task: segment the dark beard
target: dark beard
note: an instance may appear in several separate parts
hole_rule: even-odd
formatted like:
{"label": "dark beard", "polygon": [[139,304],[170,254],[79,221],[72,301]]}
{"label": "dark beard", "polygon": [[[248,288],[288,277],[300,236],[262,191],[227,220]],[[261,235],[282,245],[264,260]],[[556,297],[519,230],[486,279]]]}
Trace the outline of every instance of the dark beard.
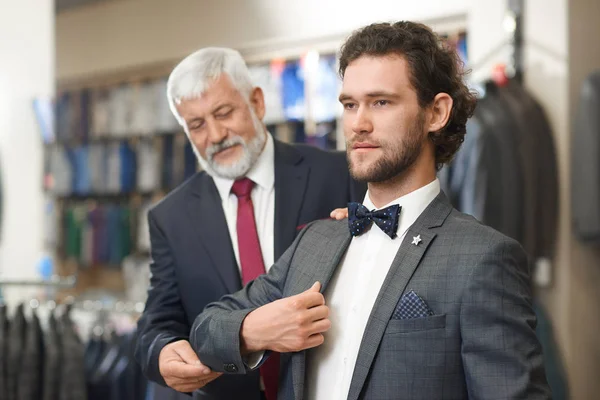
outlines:
{"label": "dark beard", "polygon": [[388,181],[404,173],[415,163],[421,152],[423,143],[421,137],[423,131],[424,119],[424,113],[419,113],[417,120],[409,130],[407,136],[399,143],[393,145],[383,146],[386,150],[384,154],[369,170],[362,174],[357,174],[349,154],[351,146],[348,147],[347,157],[351,176],[356,180],[360,182],[372,182],[376,183]]}

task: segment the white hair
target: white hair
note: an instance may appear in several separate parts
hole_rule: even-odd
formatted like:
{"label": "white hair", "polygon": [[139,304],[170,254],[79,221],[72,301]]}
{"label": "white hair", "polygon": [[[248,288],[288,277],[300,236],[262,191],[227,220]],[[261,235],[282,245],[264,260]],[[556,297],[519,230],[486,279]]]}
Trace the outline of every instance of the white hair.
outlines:
{"label": "white hair", "polygon": [[228,75],[233,84],[248,102],[254,86],[244,60],[239,52],[230,48],[206,47],[193,53],[181,61],[172,71],[167,82],[167,95],[170,108],[176,119],[188,135],[188,129],[185,122],[176,109],[176,105],[185,99],[192,99],[200,97],[208,87],[212,83],[224,73]]}

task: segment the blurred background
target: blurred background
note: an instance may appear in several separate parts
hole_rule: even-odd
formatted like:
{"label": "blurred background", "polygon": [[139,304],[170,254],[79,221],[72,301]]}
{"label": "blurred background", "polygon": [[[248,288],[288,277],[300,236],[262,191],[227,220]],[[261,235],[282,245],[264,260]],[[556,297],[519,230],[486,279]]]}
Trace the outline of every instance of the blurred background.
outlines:
{"label": "blurred background", "polygon": [[[77,351],[85,365],[84,385],[90,398],[144,398],[146,383],[131,360],[130,344],[138,315],[143,310],[149,274],[149,240],[145,218],[148,207],[197,171],[198,165],[185,136],[168,109],[165,93],[167,76],[178,61],[202,46],[224,46],[238,49],[246,59],[254,80],[266,93],[268,131],[281,140],[308,143],[325,149],[345,149],[339,125],[337,49],[351,31],[369,23],[404,19],[425,22],[457,48],[470,72],[468,82],[481,98],[464,145],[453,164],[439,172],[441,181],[456,207],[475,216],[520,241],[531,256],[539,334],[545,348],[548,376],[556,398],[597,399],[600,393],[600,167],[600,0],[430,0],[417,2],[333,0],[54,0],[5,0],[0,3],[0,299],[0,337],[18,336],[29,323],[41,324],[43,337],[50,343],[57,323],[64,342],[76,335]],[[28,334],[22,334],[21,348],[32,352],[38,342]],[[17,360],[19,352],[7,351],[0,342],[0,359]],[[480,171],[493,178],[482,181]],[[110,348],[118,355],[106,359]]]}

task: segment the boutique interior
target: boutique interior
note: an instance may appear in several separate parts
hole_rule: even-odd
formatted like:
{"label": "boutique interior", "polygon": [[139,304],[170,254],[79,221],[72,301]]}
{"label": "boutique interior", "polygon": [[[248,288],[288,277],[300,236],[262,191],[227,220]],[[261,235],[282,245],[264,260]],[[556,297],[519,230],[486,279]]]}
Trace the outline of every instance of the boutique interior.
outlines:
{"label": "boutique interior", "polygon": [[[132,356],[137,320],[144,309],[150,275],[151,247],[147,217],[149,209],[199,170],[195,152],[171,111],[165,95],[169,73],[182,58],[200,48],[210,46],[232,47],[243,55],[255,84],[264,90],[266,109],[264,122],[269,132],[280,141],[306,144],[329,150],[344,150],[346,145],[340,119],[338,60],[340,43],[354,30],[371,22],[408,20],[426,23],[457,50],[468,71],[467,83],[478,94],[479,103],[467,126],[465,141],[453,161],[438,172],[441,185],[454,207],[519,241],[530,257],[538,335],[544,349],[547,377],[555,399],[600,399],[600,311],[600,77],[600,2],[592,0],[432,0],[427,2],[311,0],[276,1],[272,0],[57,0],[53,1],[15,0],[0,4],[0,237],[0,389],[14,391],[28,375],[33,398],[51,399],[68,390],[77,399],[148,399],[151,387]],[[53,357],[59,341],[72,356],[43,362],[60,370],[51,389],[44,374],[35,372],[21,358],[37,350],[41,341],[46,345],[45,357]]]}

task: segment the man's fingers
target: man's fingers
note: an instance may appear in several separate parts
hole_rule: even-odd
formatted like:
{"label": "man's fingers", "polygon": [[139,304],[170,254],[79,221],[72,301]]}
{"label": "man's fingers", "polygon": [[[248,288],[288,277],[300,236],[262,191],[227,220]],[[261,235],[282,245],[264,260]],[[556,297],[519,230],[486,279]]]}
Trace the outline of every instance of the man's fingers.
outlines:
{"label": "man's fingers", "polygon": [[175,378],[183,379],[190,378],[204,378],[205,376],[204,370],[208,367],[197,365],[192,365],[182,362],[170,361],[166,366],[165,375]]}
{"label": "man's fingers", "polygon": [[330,213],[330,217],[336,220],[340,220],[344,219],[348,217],[348,209],[346,208],[339,208],[334,210]]}
{"label": "man's fingers", "polygon": [[205,386],[216,379],[222,375],[222,373],[217,373],[213,372],[208,375],[201,378],[172,379],[168,382],[169,386],[178,391],[186,393],[192,392]]}
{"label": "man's fingers", "polygon": [[203,373],[207,374],[211,372],[209,368],[203,365],[192,348],[188,341],[183,341],[179,343],[173,349],[186,364],[197,366],[202,369]]}
{"label": "man's fingers", "polygon": [[319,292],[321,288],[321,285],[319,281],[315,282],[311,288],[306,291],[307,292]]}
{"label": "man's fingers", "polygon": [[318,321],[327,318],[329,315],[329,307],[325,305],[321,305],[319,306],[313,307],[308,310],[307,311],[307,315],[310,321]]}
{"label": "man's fingers", "polygon": [[312,324],[311,329],[310,328],[311,333],[316,334],[323,333],[329,330],[331,326],[331,323],[329,319],[322,319],[318,321],[317,321]]}
{"label": "man's fingers", "polygon": [[298,295],[296,295],[294,300],[292,304],[295,309],[300,310],[300,309],[305,310],[310,309],[314,307],[320,306],[325,304],[324,296],[320,293],[310,292],[305,292]]}
{"label": "man's fingers", "polygon": [[319,333],[320,334],[315,334],[310,336],[307,341],[304,349],[308,349],[316,347],[320,345],[324,342],[324,337],[323,335]]}
{"label": "man's fingers", "polygon": [[297,302],[295,305],[299,308],[310,308],[321,305],[325,304],[324,296],[319,292],[321,285],[319,282],[316,282],[311,288],[297,295],[293,296]]}
{"label": "man's fingers", "polygon": [[182,385],[178,385],[170,386],[174,389],[179,392],[186,393],[190,393],[205,386],[206,384],[202,382],[203,383],[188,384]]}

